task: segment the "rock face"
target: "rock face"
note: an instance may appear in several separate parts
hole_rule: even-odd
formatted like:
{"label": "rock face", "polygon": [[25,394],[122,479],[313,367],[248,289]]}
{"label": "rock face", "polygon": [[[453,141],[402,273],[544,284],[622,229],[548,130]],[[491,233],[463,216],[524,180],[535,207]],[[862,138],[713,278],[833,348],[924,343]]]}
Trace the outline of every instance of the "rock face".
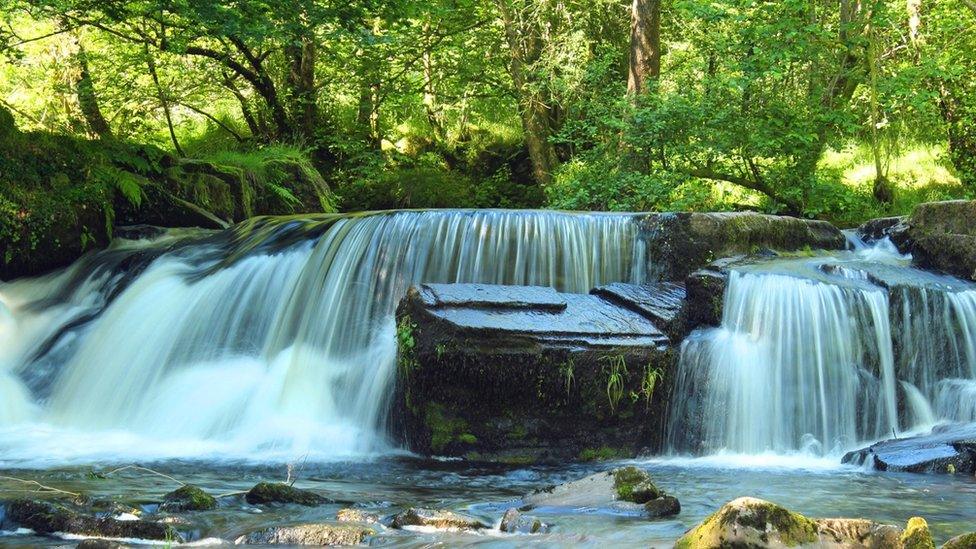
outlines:
{"label": "rock face", "polygon": [[959,200],[953,201],[927,203],[917,206],[908,221],[908,237],[911,241],[911,249],[915,263],[924,268],[934,269],[965,278],[976,280],[976,201]]}
{"label": "rock face", "polygon": [[488,528],[488,526],[479,520],[452,511],[417,508],[410,508],[396,515],[393,520],[392,527],[401,529],[408,526],[418,526],[449,530],[478,530]]}
{"label": "rock face", "polygon": [[642,236],[647,243],[651,267],[661,280],[682,280],[690,273],[719,258],[753,253],[761,249],[792,251],[806,248],[817,249],[843,249],[847,241],[839,229],[826,222],[745,212],[726,212],[722,213],[670,213],[652,214],[643,219]]}
{"label": "rock face", "polygon": [[313,524],[302,525],[273,527],[260,531],[241,536],[235,539],[235,544],[283,545],[342,546],[362,544],[368,537],[374,535],[375,531],[369,528],[351,525]]}
{"label": "rock face", "polygon": [[161,509],[165,511],[202,511],[215,509],[217,505],[216,499],[208,494],[198,487],[190,485],[186,485],[178,489],[165,495]]}
{"label": "rock face", "polygon": [[843,458],[843,463],[863,464],[868,463],[877,470],[922,473],[942,473],[953,472],[973,475],[976,471],[976,424],[957,424],[937,427],[932,433],[920,436],[882,441],[865,448],[848,453]]}
{"label": "rock face", "polygon": [[678,549],[716,549],[728,547],[773,548],[805,546],[832,547],[859,547],[883,549],[906,547],[901,540],[902,530],[894,526],[884,525],[861,519],[810,519],[770,502],[754,498],[744,497],[728,503],[700,524],[685,534],[674,546]]}
{"label": "rock face", "polygon": [[171,525],[143,520],[119,520],[108,517],[97,517],[79,513],[61,505],[42,501],[16,500],[8,504],[5,518],[23,527],[32,529],[39,534],[45,535],[57,532],[108,538],[135,538],[153,540],[182,541],[182,537]]}
{"label": "rock face", "polygon": [[521,463],[566,459],[631,455],[654,442],[664,416],[662,389],[674,358],[665,330],[676,331],[682,323],[680,284],[642,286],[612,285],[594,290],[593,295],[561,294],[549,288],[453,284],[425,284],[412,288],[397,310],[398,369],[397,398],[392,419],[412,450],[425,454],[463,456],[469,459]]}
{"label": "rock face", "polygon": [[273,503],[288,503],[309,506],[314,506],[328,503],[329,500],[313,492],[296,488],[287,484],[262,482],[256,485],[246,494],[245,498],[248,503],[253,505]]}
{"label": "rock face", "polygon": [[636,467],[630,466],[599,473],[574,481],[535,491],[523,497],[523,509],[546,508],[597,508],[626,515],[654,518],[678,514],[681,507],[676,498],[666,495],[656,486],[648,473]]}

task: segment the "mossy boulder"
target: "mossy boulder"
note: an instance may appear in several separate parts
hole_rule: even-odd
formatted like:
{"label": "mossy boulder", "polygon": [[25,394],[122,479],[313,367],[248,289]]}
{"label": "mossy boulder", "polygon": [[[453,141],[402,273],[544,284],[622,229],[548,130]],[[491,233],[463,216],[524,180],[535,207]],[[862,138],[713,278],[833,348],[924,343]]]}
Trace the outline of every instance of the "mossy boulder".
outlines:
{"label": "mossy boulder", "polygon": [[761,250],[792,251],[804,249],[843,249],[846,245],[846,239],[841,231],[827,222],[745,212],[724,212],[720,213],[672,213],[650,214],[642,222],[641,238],[647,243],[650,269],[662,280],[682,280],[692,272],[717,259],[744,254],[751,254]]}
{"label": "mossy boulder", "polygon": [[479,530],[489,528],[486,524],[478,519],[447,510],[437,510],[421,508],[410,508],[396,515],[393,519],[392,526],[399,529],[410,526],[418,526],[449,530]]}
{"label": "mossy boulder", "polygon": [[284,483],[277,483],[263,482],[256,485],[247,492],[245,499],[248,503],[254,505],[274,503],[289,504],[297,504],[307,506],[315,506],[331,502],[330,500],[311,491],[299,489]]}
{"label": "mossy boulder", "polygon": [[79,512],[57,503],[20,499],[7,504],[6,519],[22,527],[31,529],[42,535],[49,535],[57,532],[104,538],[132,538],[169,541],[182,541],[182,536],[170,525],[162,523],[143,520],[118,520],[109,516],[99,517]]}
{"label": "mossy boulder", "polygon": [[942,549],[976,549],[976,532],[956,536],[947,541],[942,547]]}
{"label": "mossy boulder", "polygon": [[908,522],[906,527],[900,539],[903,549],[935,549],[934,542],[927,523],[924,518],[918,517],[912,517]]}
{"label": "mossy boulder", "polygon": [[605,457],[632,457],[645,448],[657,446],[666,413],[665,396],[676,356],[669,337],[660,327],[681,317],[680,285],[609,285],[587,295],[560,293],[551,288],[471,284],[424,284],[411,288],[397,310],[398,365],[395,398],[390,417],[394,433],[401,433],[407,446],[419,454],[463,457],[470,460],[525,464]]}
{"label": "mossy boulder", "polygon": [[354,522],[368,524],[375,524],[380,522],[381,518],[378,514],[372,513],[364,510],[355,508],[343,508],[338,511],[337,514],[336,520],[340,522]]}
{"label": "mossy boulder", "polygon": [[375,530],[367,527],[352,525],[316,524],[305,524],[290,526],[277,526],[243,535],[235,539],[234,543],[239,545],[244,544],[270,545],[345,546],[363,544],[370,536],[375,535]]}
{"label": "mossy boulder", "polygon": [[674,515],[680,513],[680,505],[677,499],[667,495],[657,487],[648,472],[633,466],[628,466],[598,473],[573,481],[537,490],[523,497],[523,510],[538,508],[550,509],[555,508],[574,509],[582,507],[601,509],[605,513],[650,518]]}
{"label": "mossy boulder", "polygon": [[812,520],[770,502],[754,498],[744,497],[729,502],[703,522],[684,535],[675,545],[676,549],[705,549],[731,547],[793,547],[817,543],[818,539],[817,526]]}
{"label": "mossy boulder", "polygon": [[942,271],[960,277],[976,280],[976,201],[964,200],[927,203],[918,205],[907,221],[908,227],[908,236],[914,261],[920,267]]}
{"label": "mossy boulder", "polygon": [[169,493],[164,496],[161,509],[165,511],[201,511],[212,510],[217,507],[217,503],[216,499],[197,486],[190,485],[186,485]]}
{"label": "mossy boulder", "polygon": [[678,549],[723,549],[729,547],[770,548],[797,547],[857,547],[883,549],[904,547],[902,530],[896,526],[881,524],[863,519],[811,519],[771,502],[749,497],[742,497],[725,504],[715,513],[687,532],[674,546]]}

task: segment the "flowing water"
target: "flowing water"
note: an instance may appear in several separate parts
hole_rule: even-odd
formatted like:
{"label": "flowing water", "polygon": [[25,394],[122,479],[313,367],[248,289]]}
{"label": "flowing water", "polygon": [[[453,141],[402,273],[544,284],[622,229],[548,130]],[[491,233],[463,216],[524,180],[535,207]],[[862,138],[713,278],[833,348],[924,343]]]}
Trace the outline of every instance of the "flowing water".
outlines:
{"label": "flowing water", "polygon": [[[218,494],[246,489],[259,480],[284,478],[284,463],[301,463],[300,483],[346,503],[299,511],[291,508],[256,510],[235,495],[222,499],[221,509],[196,516],[193,537],[230,539],[243,532],[278,523],[332,520],[339,506],[354,503],[385,513],[414,505],[454,508],[493,522],[526,491],[608,467],[571,464],[552,468],[483,468],[452,462],[417,462],[389,443],[386,422],[395,357],[394,308],[409,286],[418,282],[471,282],[544,285],[575,293],[614,281],[642,282],[651,271],[634,216],[500,211],[428,211],[254,221],[222,233],[171,232],[151,240],[125,241],[48,277],[0,284],[0,474],[142,504],[174,488],[170,480],[129,471],[102,480],[88,471],[138,461]],[[769,499],[811,516],[862,516],[900,524],[917,513],[927,517],[938,541],[974,528],[976,483],[969,478],[874,473],[839,464],[839,454],[866,442],[944,421],[976,421],[976,289],[968,283],[915,270],[891,249],[861,246],[857,251],[816,257],[784,258],[735,267],[730,275],[721,327],[697,331],[684,343],[675,383],[668,439],[670,457],[638,463],[682,501],[683,513],[675,519],[646,522],[585,509],[539,514],[554,526],[552,534],[525,537],[383,531],[375,543],[408,547],[429,545],[666,546],[726,501],[745,494]],[[0,545],[58,545],[50,539],[17,534],[0,536]],[[0,480],[0,497],[21,494],[22,483]]]}

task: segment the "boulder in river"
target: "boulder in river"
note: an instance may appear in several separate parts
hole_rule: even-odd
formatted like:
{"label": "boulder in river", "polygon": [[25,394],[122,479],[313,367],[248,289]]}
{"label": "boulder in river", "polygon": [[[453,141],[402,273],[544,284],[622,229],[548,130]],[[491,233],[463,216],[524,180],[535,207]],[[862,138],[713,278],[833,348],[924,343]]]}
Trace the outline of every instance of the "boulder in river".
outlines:
{"label": "boulder in river", "polygon": [[976,280],[976,201],[964,200],[924,203],[917,206],[907,221],[911,250],[915,263],[921,267],[938,270],[961,277]]}
{"label": "boulder in river", "polygon": [[472,460],[523,463],[577,459],[591,456],[624,457],[654,445],[663,428],[665,383],[675,358],[667,333],[681,325],[683,288],[678,284],[636,285],[613,284],[597,289],[590,295],[560,293],[550,288],[475,284],[424,284],[411,288],[397,310],[398,363],[396,401],[391,420],[413,451],[424,454],[459,456]]}
{"label": "boulder in river", "polygon": [[743,497],[729,502],[677,541],[675,549],[716,549],[728,547],[773,548],[804,546],[834,547],[896,548],[903,547],[900,528],[861,519],[827,519],[813,520],[768,501],[747,497]]}
{"label": "boulder in river", "polygon": [[173,512],[186,511],[201,511],[212,510],[217,507],[217,503],[216,499],[197,486],[189,485],[185,485],[169,493],[164,496],[162,505],[160,506],[161,510]]}
{"label": "boulder in river", "polygon": [[976,549],[976,532],[964,534],[952,538],[945,543],[942,547],[942,549]]}
{"label": "boulder in river", "polygon": [[525,515],[515,508],[509,508],[505,513],[500,523],[499,530],[508,533],[521,533],[526,534],[545,533],[549,530],[549,526],[536,517]]}
{"label": "boulder in river", "polygon": [[261,482],[248,491],[245,498],[248,503],[253,505],[275,503],[297,504],[307,506],[314,506],[328,503],[329,500],[313,492],[296,488],[288,484],[280,483]]}
{"label": "boulder in river", "polygon": [[976,474],[976,424],[952,424],[937,427],[929,434],[898,439],[892,439],[879,442],[865,448],[847,453],[842,459],[843,463],[860,464],[868,464],[876,470],[921,473],[964,473],[970,475]]}
{"label": "boulder in river", "polygon": [[126,546],[116,541],[96,538],[97,539],[86,539],[79,542],[76,549],[121,549],[128,546]]}
{"label": "boulder in river", "polygon": [[591,475],[578,480],[537,490],[523,497],[523,509],[544,508],[578,508],[582,507],[602,509],[619,514],[655,518],[674,515],[680,513],[680,504],[676,498],[666,495],[654,483],[650,475],[642,469],[632,466],[628,466]]}
{"label": "boulder in river", "polygon": [[642,222],[642,237],[647,243],[651,269],[661,280],[682,280],[690,273],[719,258],[752,253],[762,249],[789,251],[805,249],[844,249],[847,242],[842,232],[828,222],[746,212],[723,212],[719,213],[661,213],[648,215]]}
{"label": "boulder in river", "polygon": [[447,510],[437,510],[421,508],[410,508],[396,515],[393,519],[392,526],[399,529],[410,526],[427,527],[446,530],[478,530],[488,528],[488,526],[478,519]]}
{"label": "boulder in river", "polygon": [[363,543],[376,532],[369,528],[353,525],[315,524],[304,524],[289,526],[277,526],[240,536],[234,540],[234,544],[281,545],[338,546],[358,545]]}
{"label": "boulder in river", "polygon": [[171,525],[143,520],[120,520],[110,517],[97,517],[80,513],[59,504],[43,501],[21,499],[7,503],[6,519],[45,536],[56,532],[105,538],[124,538],[171,541],[181,541],[182,537]]}
{"label": "boulder in river", "polygon": [[900,539],[901,545],[904,549],[935,549],[935,547],[932,536],[929,530],[927,522],[922,517],[912,517],[908,522],[906,527]]}

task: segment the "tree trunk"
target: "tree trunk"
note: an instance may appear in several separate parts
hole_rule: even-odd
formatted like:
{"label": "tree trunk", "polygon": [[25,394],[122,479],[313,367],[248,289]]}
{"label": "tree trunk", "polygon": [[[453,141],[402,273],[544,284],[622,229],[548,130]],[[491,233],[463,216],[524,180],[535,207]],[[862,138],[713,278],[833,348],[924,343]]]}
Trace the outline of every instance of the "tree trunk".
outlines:
{"label": "tree trunk", "polygon": [[552,182],[553,174],[559,163],[555,147],[551,141],[555,131],[552,116],[553,98],[549,95],[545,82],[539,82],[531,66],[540,59],[543,47],[542,30],[537,20],[531,19],[536,16],[530,9],[515,9],[511,2],[519,3],[523,0],[496,0],[504,28],[506,41],[509,51],[509,68],[517,96],[525,141],[532,165],[533,175],[539,185],[546,186]]}
{"label": "tree trunk", "polygon": [[146,45],[145,52],[148,68],[150,74],[157,92],[157,96],[162,107],[169,134],[175,150],[178,156],[182,157],[186,156],[180,144],[176,135],[173,123],[168,99],[161,85],[156,68],[155,60],[152,54]]}
{"label": "tree trunk", "polygon": [[315,42],[305,37],[295,40],[295,44],[287,47],[287,54],[290,60],[290,66],[288,81],[291,93],[291,116],[297,137],[307,142],[311,142],[314,138],[317,124],[317,97],[315,81],[315,65],[317,53]]}
{"label": "tree trunk", "polygon": [[84,118],[90,134],[103,139],[111,139],[113,135],[110,126],[102,114],[96,92],[90,74],[87,53],[81,42],[80,37],[77,33],[71,32],[71,38],[73,45],[73,51],[70,62],[74,65],[75,70],[74,87],[80,109]]}
{"label": "tree trunk", "polygon": [[646,91],[648,82],[659,77],[660,73],[661,54],[660,39],[660,0],[633,0],[631,12],[631,24],[628,87],[628,94],[636,95]]}

